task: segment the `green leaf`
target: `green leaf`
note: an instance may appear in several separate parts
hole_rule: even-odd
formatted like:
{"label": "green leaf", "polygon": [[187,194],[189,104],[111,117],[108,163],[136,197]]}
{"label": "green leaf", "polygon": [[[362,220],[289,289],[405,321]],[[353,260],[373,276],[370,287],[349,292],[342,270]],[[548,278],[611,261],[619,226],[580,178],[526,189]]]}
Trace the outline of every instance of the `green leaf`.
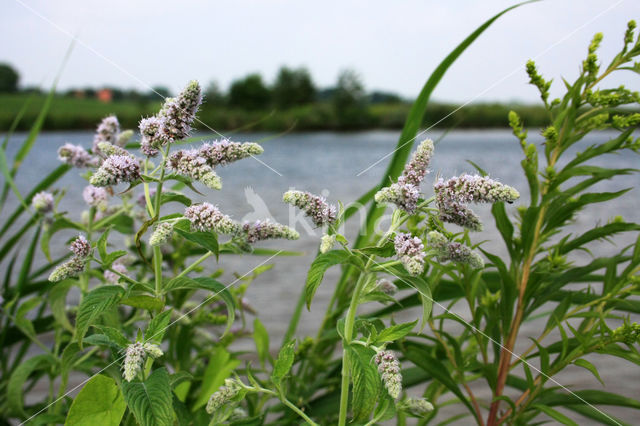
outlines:
{"label": "green leaf", "polygon": [[392,342],[400,339],[410,333],[417,323],[417,320],[409,323],[398,324],[385,329],[380,332],[376,338],[374,344],[379,344],[387,342]]}
{"label": "green leaf", "polygon": [[223,384],[226,378],[230,376],[236,366],[240,364],[240,360],[233,359],[228,351],[222,347],[217,347],[213,355],[210,359],[206,370],[203,376],[202,383],[197,399],[192,408],[192,411],[195,411],[206,404],[211,394],[218,390]]}
{"label": "green leaf", "polygon": [[97,247],[100,257],[104,264],[104,261],[107,256],[107,243],[109,232],[110,234],[111,227],[108,227],[102,234],[99,239],[97,243]]}
{"label": "green leaf", "polygon": [[164,307],[164,303],[162,299],[146,295],[136,295],[121,299],[119,303],[125,305],[143,309],[150,311],[161,311]]}
{"label": "green leaf", "polygon": [[214,293],[213,296],[219,296],[226,305],[227,309],[227,323],[225,333],[226,334],[235,320],[235,314],[237,307],[234,299],[227,287],[215,279],[206,277],[199,277],[194,279],[182,276],[182,277],[174,278],[167,283],[164,289],[167,292],[183,289],[201,289],[210,291]]}
{"label": "green leaf", "polygon": [[[71,166],[65,164],[58,167],[35,186],[25,197],[27,200],[31,200],[35,194],[48,188],[70,170]],[[0,235],[4,235],[21,215],[23,213],[28,210],[20,203],[5,222],[0,231]]]}
{"label": "green leaf", "polygon": [[593,405],[607,405],[620,406],[640,409],[640,401],[620,395],[599,390],[579,390],[570,394],[560,393],[547,393],[540,396],[537,401],[540,404],[551,406],[583,405],[586,402]]}
{"label": "green leaf", "polygon": [[538,404],[534,404],[531,408],[537,409],[541,411],[553,419],[561,423],[561,424],[573,426],[578,426],[578,424],[563,414],[547,406]]}
{"label": "green leaf", "polygon": [[94,324],[99,317],[108,310],[116,306],[126,291],[122,287],[115,285],[99,287],[93,290],[86,295],[78,308],[76,323],[76,338],[81,348],[83,339],[89,327]]}
{"label": "green leaf", "polygon": [[293,364],[295,356],[295,340],[291,340],[286,344],[282,347],[276,360],[271,378],[276,387],[280,387],[279,386],[282,380],[289,372]]}
{"label": "green leaf", "polygon": [[161,202],[160,200],[161,205],[172,202],[177,202],[182,204],[188,207],[192,204],[192,201],[186,196],[182,194],[173,192],[163,192],[161,195]]}
{"label": "green leaf", "polygon": [[349,351],[349,360],[353,379],[352,400],[353,422],[364,422],[368,420],[370,415],[376,406],[378,395],[381,389],[381,380],[373,360],[375,353],[373,349],[359,345],[348,345]]}
{"label": "green leaf", "polygon": [[266,362],[269,357],[269,336],[267,330],[259,319],[255,317],[253,324],[253,338],[256,345],[257,353],[261,364],[264,369]]}
{"label": "green leaf", "polygon": [[350,263],[362,269],[365,268],[361,260],[354,255],[346,251],[338,250],[334,250],[318,255],[312,263],[308,272],[305,289],[305,298],[308,309],[309,308],[316,291],[321,283],[327,269],[332,266],[339,264]]}
{"label": "green leaf", "polygon": [[366,255],[370,256],[391,257],[395,255],[395,249],[394,244],[391,240],[387,240],[385,244],[379,247],[378,246],[368,247],[364,247],[357,250]]}
{"label": "green leaf", "polygon": [[126,404],[123,397],[114,380],[106,376],[98,374],[89,380],[75,398],[70,408],[65,422],[65,426],[94,426],[98,425],[111,426],[118,426],[123,416],[126,409]]}
{"label": "green leaf", "polygon": [[52,224],[46,227],[40,242],[40,246],[42,251],[51,263],[50,250],[49,246],[50,240],[54,234],[63,229],[71,229],[82,230],[82,227],[78,224],[70,220],[63,216],[55,219]]}
{"label": "green leaf", "polygon": [[164,367],[156,370],[143,382],[123,382],[121,386],[127,405],[134,415],[136,419],[141,426],[172,426],[174,415],[172,403],[172,395],[168,372]]}
{"label": "green leaf", "polygon": [[194,232],[185,231],[179,228],[174,227],[174,231],[180,235],[187,240],[196,244],[204,248],[209,251],[213,252],[217,257],[219,254],[219,247],[217,239],[215,235],[211,232],[202,232],[198,231]]}
{"label": "green leaf", "polygon": [[108,337],[110,341],[115,343],[122,348],[126,348],[130,343],[128,339],[123,335],[121,331],[115,328],[106,326],[95,326],[96,329],[100,331],[100,333]]}
{"label": "green leaf", "polygon": [[442,364],[439,360],[431,356],[427,351],[415,344],[411,343],[405,353],[406,357],[418,367],[422,369],[428,373],[458,397],[467,407],[472,412],[474,412],[474,408],[458,386],[456,382],[451,376],[446,366]]}
{"label": "green leaf", "polygon": [[23,385],[33,372],[38,370],[47,368],[56,365],[57,361],[54,357],[48,354],[41,354],[33,357],[23,362],[14,370],[9,379],[7,385],[7,404],[10,412],[23,418],[27,417],[23,404],[23,395],[24,397]]}
{"label": "green leaf", "polygon": [[423,310],[422,314],[422,318],[420,328],[422,330],[427,322],[431,315],[433,304],[433,298],[430,286],[423,278],[419,277],[411,277],[407,276],[403,278],[402,277],[402,281],[416,289],[420,297],[421,302]]}
{"label": "green leaf", "polygon": [[574,362],[575,366],[576,365],[586,369],[591,372],[594,376],[603,386],[605,385],[599,374],[598,370],[597,369],[593,364],[588,361],[584,359],[579,359]]}
{"label": "green leaf", "polygon": [[171,317],[172,310],[169,309],[155,316],[149,323],[144,333],[145,341],[150,342],[154,342],[158,343],[162,342],[163,337],[166,329],[169,324]]}

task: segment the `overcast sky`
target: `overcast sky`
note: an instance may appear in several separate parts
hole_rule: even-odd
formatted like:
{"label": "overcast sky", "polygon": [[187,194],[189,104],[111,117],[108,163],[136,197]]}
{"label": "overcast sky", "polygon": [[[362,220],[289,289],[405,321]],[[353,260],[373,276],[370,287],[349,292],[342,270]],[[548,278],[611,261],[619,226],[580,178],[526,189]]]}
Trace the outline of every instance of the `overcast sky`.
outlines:
{"label": "overcast sky", "polygon": [[[22,85],[49,85],[54,77],[71,40],[69,34],[76,35],[83,43],[77,44],[61,77],[60,88],[109,85],[142,89],[155,85],[164,85],[175,91],[191,79],[198,79],[205,85],[214,79],[225,90],[232,80],[251,72],[260,72],[270,83],[281,65],[309,67],[317,86],[332,86],[340,69],[352,68],[360,74],[368,90],[385,90],[397,92],[406,97],[415,97],[431,72],[450,50],[486,19],[514,2],[498,0],[383,0],[342,1],[266,0],[191,1],[143,0],[0,0],[0,62],[8,62],[20,70]],[[592,35],[599,30],[605,34],[601,55],[607,62],[619,48],[628,19],[640,20],[640,2],[636,0],[549,0],[523,6],[500,18],[459,58],[434,93],[436,99],[460,102],[472,101],[534,101],[538,99],[536,91],[526,84],[524,64],[528,58],[535,58],[545,76],[574,78]],[[629,74],[611,84],[626,82],[631,89],[640,90],[639,76]]]}

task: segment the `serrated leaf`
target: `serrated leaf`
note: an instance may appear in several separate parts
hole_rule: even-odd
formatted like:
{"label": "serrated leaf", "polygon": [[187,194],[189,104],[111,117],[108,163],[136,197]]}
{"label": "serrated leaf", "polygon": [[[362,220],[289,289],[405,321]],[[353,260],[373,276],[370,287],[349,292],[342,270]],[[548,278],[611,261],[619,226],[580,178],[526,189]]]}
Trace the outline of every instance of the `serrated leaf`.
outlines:
{"label": "serrated leaf", "polygon": [[164,368],[159,368],[151,373],[151,375],[143,382],[123,382],[121,386],[125,401],[136,419],[141,426],[172,426],[174,415],[172,403],[172,395],[168,371]]}
{"label": "serrated leaf", "polygon": [[274,384],[278,387],[283,379],[290,371],[294,361],[295,355],[295,340],[292,340],[286,344],[282,347],[276,360],[271,378]]}
{"label": "serrated leaf", "polygon": [[119,346],[123,348],[127,347],[130,343],[124,334],[119,330],[112,327],[104,326],[100,325],[98,326],[94,326],[100,333],[108,337],[111,341],[115,343]]}
{"label": "serrated leaf", "polygon": [[106,376],[98,374],[89,380],[83,387],[74,400],[70,408],[65,422],[65,426],[94,426],[98,425],[111,426],[115,426],[119,425],[126,409],[126,404],[122,394],[118,388],[114,380]]}
{"label": "serrated leaf", "polygon": [[217,239],[215,235],[211,232],[203,232],[197,231],[193,232],[185,231],[182,229],[174,227],[174,231],[180,235],[187,240],[194,243],[199,246],[202,247],[218,256],[219,254],[219,247]]}
{"label": "serrated leaf", "polygon": [[86,295],[78,308],[76,323],[76,338],[82,348],[82,341],[89,327],[94,324],[97,319],[104,313],[111,308],[115,307],[123,296],[125,291],[122,287],[115,285],[99,287],[93,290]]}
{"label": "serrated leaf", "polygon": [[338,250],[334,250],[318,255],[311,265],[307,276],[305,290],[305,298],[308,309],[309,308],[316,291],[321,283],[327,269],[334,265],[348,263],[352,264],[362,269],[363,267],[362,261],[354,255],[346,251]]}
{"label": "serrated leaf", "polygon": [[375,340],[375,344],[378,344],[388,342],[392,342],[400,339],[410,333],[417,323],[417,320],[409,323],[398,324],[385,329],[379,332],[379,333]]}
{"label": "serrated leaf", "polygon": [[381,387],[381,380],[373,360],[375,353],[373,349],[359,345],[353,344],[349,346],[349,359],[353,381],[352,409],[354,422],[364,422],[368,420],[375,407]]}

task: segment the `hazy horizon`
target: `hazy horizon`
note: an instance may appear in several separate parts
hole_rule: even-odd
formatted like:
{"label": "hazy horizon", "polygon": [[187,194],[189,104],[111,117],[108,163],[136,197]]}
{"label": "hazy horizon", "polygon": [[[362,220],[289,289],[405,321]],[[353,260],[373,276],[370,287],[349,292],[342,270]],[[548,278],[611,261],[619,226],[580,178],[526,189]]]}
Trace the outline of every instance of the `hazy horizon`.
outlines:
{"label": "hazy horizon", "polygon": [[[21,74],[21,86],[50,86],[74,34],[79,40],[61,77],[59,88],[112,86],[125,89],[148,90],[148,86],[165,86],[175,93],[190,79],[198,79],[205,86],[215,80],[224,92],[233,80],[258,71],[270,84],[280,66],[307,67],[319,89],[333,86],[340,70],[352,68],[361,75],[367,91],[385,91],[397,93],[404,98],[414,98],[433,69],[466,36],[488,18],[513,2],[500,0],[479,3],[468,0],[458,2],[412,1],[391,4],[380,1],[326,2],[321,9],[311,4],[280,0],[269,2],[242,0],[231,3],[196,1],[180,4],[165,2],[131,2],[116,0],[106,3],[93,0],[80,3],[66,1],[53,3],[40,0],[6,0],[2,9],[0,33],[5,41],[0,51],[0,61],[13,65]],[[528,85],[524,67],[526,60],[535,57],[543,74],[559,83],[560,77],[573,78],[593,33],[605,33],[600,55],[605,64],[619,48],[627,20],[638,17],[639,8],[630,0],[616,2],[555,0],[526,5],[502,17],[477,40],[452,67],[434,93],[434,100],[462,103],[473,100],[485,102],[537,102],[537,91]],[[640,90],[637,80],[630,89]],[[608,85],[620,84],[613,78]]]}

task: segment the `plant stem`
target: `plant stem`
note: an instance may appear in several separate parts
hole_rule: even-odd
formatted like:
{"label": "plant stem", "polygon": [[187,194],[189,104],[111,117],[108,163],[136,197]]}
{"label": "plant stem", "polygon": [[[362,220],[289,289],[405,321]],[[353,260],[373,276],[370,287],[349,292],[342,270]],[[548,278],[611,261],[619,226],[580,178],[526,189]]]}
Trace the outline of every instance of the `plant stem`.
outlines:
{"label": "plant stem", "polygon": [[345,323],[343,350],[342,371],[341,392],[339,418],[339,426],[345,426],[348,406],[348,400],[350,379],[349,358],[347,347],[351,343],[357,308],[359,303],[359,297],[362,290],[368,279],[369,275],[365,274],[361,274],[357,282],[356,287],[352,296]]}
{"label": "plant stem", "polygon": [[[157,297],[162,293],[162,253],[160,247],[157,246],[153,248],[153,260],[155,280],[155,291]],[[161,198],[165,173],[165,165],[169,149],[169,144],[163,152],[163,158],[159,181],[156,190],[154,211],[156,220],[159,217],[161,202]]]}
{"label": "plant stem", "polygon": [[209,251],[198,259],[193,263],[182,271],[181,273],[176,276],[176,278],[179,278],[184,276],[193,270],[204,261],[215,253]]}

